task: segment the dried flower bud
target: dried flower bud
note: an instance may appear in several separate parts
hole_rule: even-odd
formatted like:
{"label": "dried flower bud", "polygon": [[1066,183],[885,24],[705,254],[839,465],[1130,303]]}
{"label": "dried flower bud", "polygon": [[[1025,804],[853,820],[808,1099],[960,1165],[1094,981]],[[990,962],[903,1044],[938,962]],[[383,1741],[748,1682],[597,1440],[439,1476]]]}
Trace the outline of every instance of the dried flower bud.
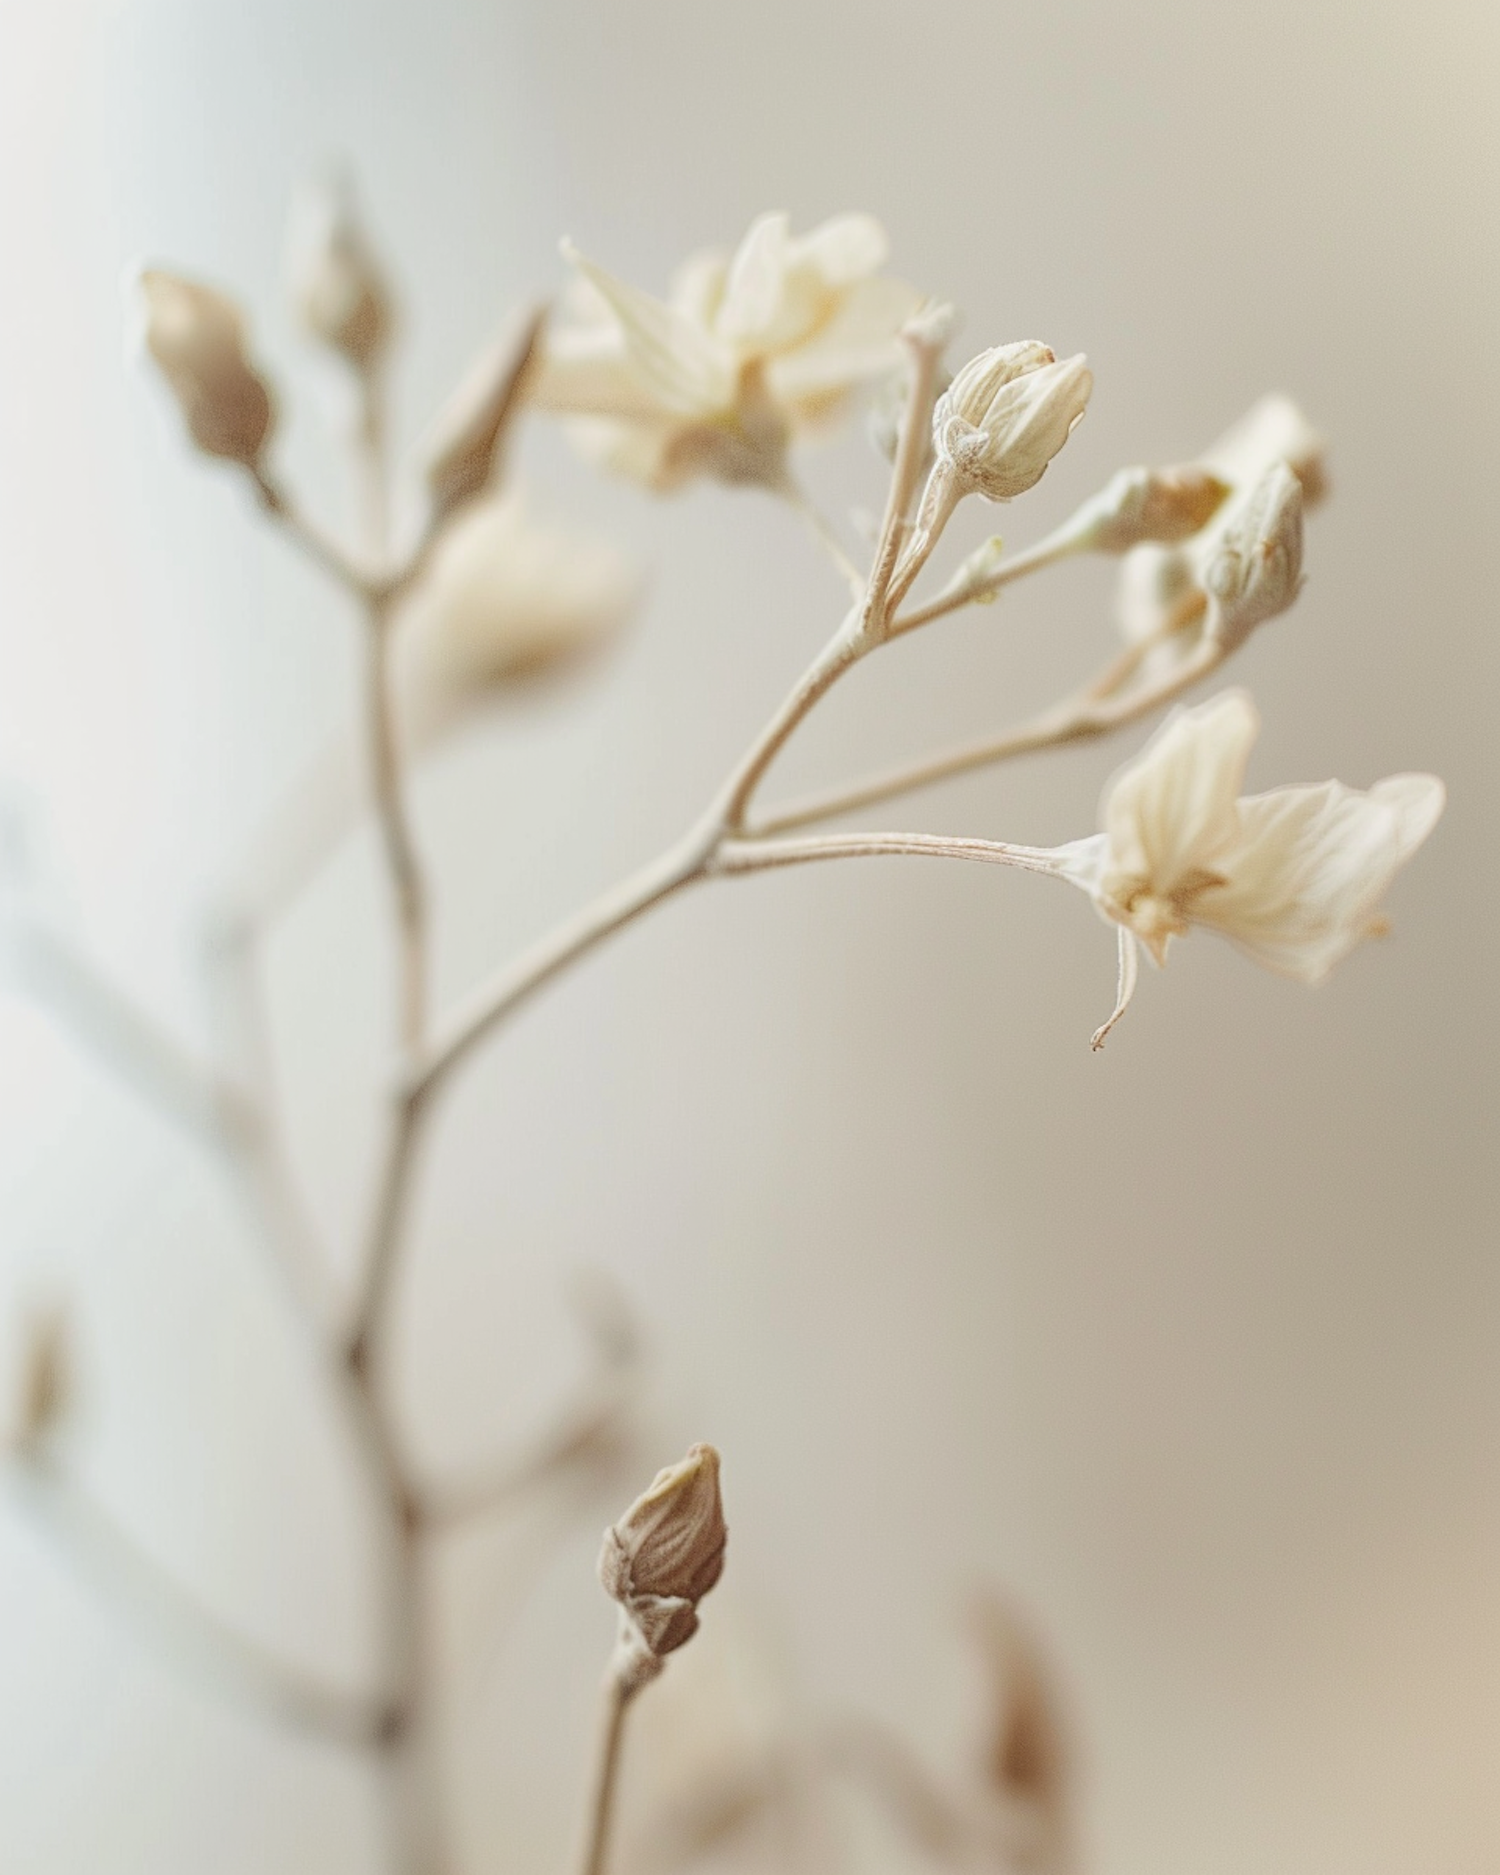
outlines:
{"label": "dried flower bud", "polygon": [[617,1669],[625,1679],[639,1683],[659,1672],[661,1659],[687,1641],[697,1629],[697,1603],[716,1584],[722,1571],[727,1537],[719,1488],[719,1455],[711,1445],[694,1444],[683,1461],[658,1473],[651,1486],[605,1534],[599,1561],[600,1583],[622,1609],[622,1630]]}
{"label": "dried flower bud", "polygon": [[1208,635],[1226,651],[1237,649],[1256,626],[1288,609],[1302,585],[1303,521],[1304,495],[1298,477],[1286,463],[1278,462],[1252,487],[1237,510],[1227,519],[1222,539],[1203,576],[1213,610],[1207,626]]}
{"label": "dried flower bud", "polygon": [[179,403],[192,438],[203,452],[255,467],[273,424],[274,406],[267,385],[245,357],[243,318],[232,300],[208,286],[159,270],[147,270],[140,276],[146,311],[145,342]]}
{"label": "dried flower bud", "polygon": [[1088,546],[1094,551],[1119,555],[1144,542],[1175,543],[1190,537],[1206,524],[1230,492],[1229,484],[1204,466],[1194,464],[1166,469],[1130,468],[1119,471],[1082,512],[1079,523],[1088,527]]}
{"label": "dried flower bud", "polygon": [[394,328],[394,307],[389,289],[357,213],[353,190],[346,176],[338,175],[309,187],[302,196],[293,225],[290,274],[293,301],[304,325],[315,338],[341,353],[358,369],[368,369],[386,348]]}
{"label": "dried flower bud", "polygon": [[35,1309],[23,1325],[9,1439],[14,1450],[22,1456],[36,1451],[61,1422],[71,1402],[73,1392],[67,1318],[61,1306],[53,1305]]}
{"label": "dried flower bud", "polygon": [[976,1602],[974,1623],[984,1660],[992,1714],[984,1747],[982,1769],[986,1780],[1001,1797],[1030,1811],[1036,1822],[1056,1841],[1066,1834],[1071,1806],[1073,1777],[1066,1725],[1053,1671],[1036,1639],[1002,1599],[988,1592]]}
{"label": "dried flower bud", "polygon": [[547,310],[538,306],[517,317],[473,365],[435,421],[426,447],[426,476],[436,512],[445,514],[480,494],[496,472],[510,424],[518,410],[536,357]]}
{"label": "dried flower bud", "polygon": [[933,434],[937,459],[961,492],[978,492],[993,502],[1012,499],[1035,486],[1085,411],[1093,381],[1083,354],[1059,362],[1050,348],[1035,341],[1024,341],[983,352],[961,370],[935,406]]}

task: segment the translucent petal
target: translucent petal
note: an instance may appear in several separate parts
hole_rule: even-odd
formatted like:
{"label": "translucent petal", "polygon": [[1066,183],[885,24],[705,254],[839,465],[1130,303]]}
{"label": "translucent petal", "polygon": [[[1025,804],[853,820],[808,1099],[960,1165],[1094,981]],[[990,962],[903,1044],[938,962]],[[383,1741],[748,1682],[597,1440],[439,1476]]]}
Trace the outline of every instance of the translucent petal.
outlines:
{"label": "translucent petal", "polygon": [[710,412],[727,408],[734,398],[733,366],[711,339],[682,313],[599,268],[570,246],[563,250],[607,302],[618,323],[629,355],[664,406],[685,414]]}
{"label": "translucent petal", "polygon": [[1310,984],[1318,981],[1378,924],[1376,908],[1397,870],[1421,844],[1442,812],[1443,785],[1431,775],[1404,775],[1387,779],[1365,794],[1337,782],[1275,790],[1240,802],[1241,835],[1236,849],[1223,866],[1227,883],[1204,891],[1192,906],[1192,920],[1220,931],[1266,967]]}
{"label": "translucent petal", "polygon": [[1219,856],[1234,842],[1240,829],[1235,804],[1260,721],[1247,693],[1233,689],[1196,708],[1174,712],[1139,756],[1116,776],[1106,790],[1102,813],[1112,871],[1142,881],[1154,895],[1167,898],[1195,875],[1222,869]]}

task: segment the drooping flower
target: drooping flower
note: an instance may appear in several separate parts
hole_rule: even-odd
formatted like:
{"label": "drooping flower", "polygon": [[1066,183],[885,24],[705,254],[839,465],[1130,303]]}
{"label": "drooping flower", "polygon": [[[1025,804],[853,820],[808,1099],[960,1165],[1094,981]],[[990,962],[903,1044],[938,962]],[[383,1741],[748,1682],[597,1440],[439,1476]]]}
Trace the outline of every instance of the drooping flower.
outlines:
{"label": "drooping flower", "polygon": [[[1301,515],[1321,501],[1327,492],[1326,443],[1292,400],[1278,393],[1263,397],[1192,465],[1224,485],[1227,492],[1197,530],[1173,545],[1148,543],[1132,547],[1122,558],[1116,602],[1117,619],[1129,644],[1152,647],[1147,662],[1150,674],[1164,676],[1195,651],[1207,629],[1227,649],[1234,649],[1253,628],[1287,607],[1297,593],[1301,546]],[[1273,561],[1292,575],[1258,584],[1257,606],[1231,619],[1222,603],[1215,609],[1215,586],[1231,579],[1222,557],[1230,537],[1269,521],[1273,524],[1260,558],[1264,571]],[[1273,489],[1268,481],[1278,464],[1290,471],[1300,489],[1300,509],[1296,512],[1284,481]],[[1247,575],[1254,557],[1238,551],[1238,577]]]}
{"label": "drooping flower", "polygon": [[406,607],[397,648],[405,727],[413,748],[428,742],[468,709],[518,683],[551,672],[599,648],[623,625],[641,595],[640,571],[612,546],[538,519],[518,493],[496,499],[476,501],[452,523]]}
{"label": "drooping flower", "polygon": [[879,223],[863,215],[839,216],[796,238],[784,214],[765,214],[754,223],[732,256],[695,255],[676,275],[668,301],[656,300],[565,247],[581,274],[570,320],[549,335],[531,395],[538,407],[574,419],[583,446],[609,466],[660,491],[677,487],[699,474],[734,483],[781,485],[789,443],[841,414],[854,390],[889,373],[899,360],[896,333],[919,299],[910,288],[879,273],[888,252]]}
{"label": "drooping flower", "polygon": [[1115,1013],[1095,1038],[1097,1046],[1130,999],[1137,943],[1160,965],[1171,942],[1196,926],[1216,931],[1267,968],[1310,985],[1318,982],[1365,937],[1384,931],[1378,905],[1395,874],[1431,831],[1444,805],[1443,784],[1430,774],[1398,774],[1361,793],[1335,781],[1242,797],[1239,791],[1260,720],[1247,694],[1231,690],[1196,708],[1175,711],[1140,755],[1109,783],[1102,806],[1103,832],[1059,850],[1059,871],[1089,892],[1102,916],[1120,927],[1122,992]]}
{"label": "drooping flower", "polygon": [[1051,348],[1032,340],[990,348],[963,367],[937,401],[933,417],[933,439],[939,474],[953,481],[958,493],[976,492],[993,502],[1008,501],[1034,487],[1085,413],[1093,381],[1083,354],[1059,362]]}
{"label": "drooping flower", "polygon": [[144,341],[178,402],[191,437],[202,451],[253,467],[258,463],[274,423],[274,404],[265,381],[247,359],[243,317],[233,301],[215,289],[160,269],[147,269],[139,276],[145,311]]}

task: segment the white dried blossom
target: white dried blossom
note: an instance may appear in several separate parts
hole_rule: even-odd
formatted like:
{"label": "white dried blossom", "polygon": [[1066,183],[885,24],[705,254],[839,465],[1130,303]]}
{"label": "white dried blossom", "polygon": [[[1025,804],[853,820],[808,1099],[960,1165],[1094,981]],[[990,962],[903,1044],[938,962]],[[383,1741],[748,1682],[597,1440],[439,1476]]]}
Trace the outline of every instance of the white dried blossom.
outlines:
{"label": "white dried blossom", "polygon": [[898,361],[896,334],[919,298],[910,288],[881,274],[888,245],[881,225],[865,215],[841,215],[796,238],[784,214],[765,214],[754,223],[732,256],[696,255],[679,272],[666,302],[632,287],[565,246],[582,277],[571,303],[572,318],[548,337],[532,394],[537,407],[581,421],[575,427],[584,448],[610,466],[658,490],[672,489],[701,474],[733,483],[782,484],[789,442],[841,415],[854,391],[888,373]]}
{"label": "white dried blossom", "polygon": [[174,393],[194,442],[205,452],[254,467],[258,462],[274,422],[274,405],[266,383],[246,357],[243,316],[232,300],[214,288],[159,269],[147,269],[139,277],[145,312],[144,342]]}
{"label": "white dried blossom", "polygon": [[616,1667],[624,1683],[637,1684],[659,1671],[662,1659],[690,1639],[698,1628],[697,1605],[721,1577],[727,1540],[719,1483],[719,1455],[711,1445],[693,1444],[683,1461],[659,1472],[651,1485],[605,1533],[598,1566],[601,1585],[620,1606],[622,1627]]}
{"label": "white dried blossom", "polygon": [[[1324,441],[1289,397],[1274,393],[1263,398],[1199,457],[1196,465],[1227,485],[1229,494],[1198,531],[1174,545],[1142,544],[1124,554],[1116,597],[1116,617],[1128,643],[1154,646],[1148,662],[1148,675],[1166,675],[1172,666],[1192,654],[1201,639],[1210,610],[1209,572],[1221,555],[1227,531],[1244,523],[1246,505],[1277,464],[1284,463],[1299,483],[1303,513],[1315,506],[1328,491]],[[1234,648],[1253,627],[1273,614],[1265,612],[1226,639],[1227,620],[1217,620],[1216,629],[1226,649]]]}
{"label": "white dried blossom", "polygon": [[312,336],[341,353],[360,370],[371,367],[388,345],[394,326],[394,307],[390,291],[358,212],[349,178],[335,175],[305,187],[293,212],[288,272],[291,296],[299,318]]}
{"label": "white dried blossom", "polygon": [[1445,792],[1438,778],[1420,773],[1392,776],[1363,793],[1335,781],[1242,797],[1239,791],[1260,720],[1247,694],[1229,690],[1197,708],[1175,711],[1139,756],[1109,783],[1101,809],[1103,832],[1061,849],[1059,871],[1090,893],[1101,915],[1121,929],[1122,978],[1119,1005],[1095,1045],[1129,1003],[1137,942],[1160,966],[1172,941],[1196,926],[1218,932],[1266,968],[1311,985],[1317,983],[1364,938],[1385,930],[1377,906],[1395,874],[1428,835],[1442,810]]}
{"label": "white dried blossom", "polygon": [[939,473],[950,479],[959,493],[977,492],[993,502],[1008,501],[1034,487],[1085,412],[1093,380],[1083,354],[1059,362],[1051,348],[1033,340],[988,349],[962,368],[936,403],[933,419],[933,441]]}
{"label": "white dried blossom", "polygon": [[639,600],[643,582],[638,568],[612,545],[537,518],[519,492],[508,492],[500,498],[476,502],[453,521],[403,611],[398,651],[404,722],[412,746],[424,744],[469,708],[521,682],[550,673],[602,647],[623,625]]}

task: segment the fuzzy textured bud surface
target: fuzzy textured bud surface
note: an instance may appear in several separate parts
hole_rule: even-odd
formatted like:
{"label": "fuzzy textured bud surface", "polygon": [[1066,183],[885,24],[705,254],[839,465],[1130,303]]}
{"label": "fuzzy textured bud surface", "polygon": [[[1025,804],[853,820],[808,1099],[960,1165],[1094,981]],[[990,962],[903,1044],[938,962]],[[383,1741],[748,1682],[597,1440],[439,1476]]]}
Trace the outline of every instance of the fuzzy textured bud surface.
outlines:
{"label": "fuzzy textured bud surface", "polygon": [[711,1445],[694,1444],[683,1461],[658,1473],[652,1484],[605,1534],[599,1561],[600,1583],[623,1611],[622,1644],[634,1670],[653,1674],[662,1659],[692,1637],[698,1627],[697,1604],[721,1578],[727,1538],[719,1485],[719,1455]]}
{"label": "fuzzy textured bud surface", "polygon": [[937,403],[932,424],[935,456],[962,493],[975,492],[994,502],[1011,500],[1036,485],[1086,410],[1093,377],[1082,354],[1058,362],[1051,348],[1036,341],[1022,341],[985,351],[962,368]]}

